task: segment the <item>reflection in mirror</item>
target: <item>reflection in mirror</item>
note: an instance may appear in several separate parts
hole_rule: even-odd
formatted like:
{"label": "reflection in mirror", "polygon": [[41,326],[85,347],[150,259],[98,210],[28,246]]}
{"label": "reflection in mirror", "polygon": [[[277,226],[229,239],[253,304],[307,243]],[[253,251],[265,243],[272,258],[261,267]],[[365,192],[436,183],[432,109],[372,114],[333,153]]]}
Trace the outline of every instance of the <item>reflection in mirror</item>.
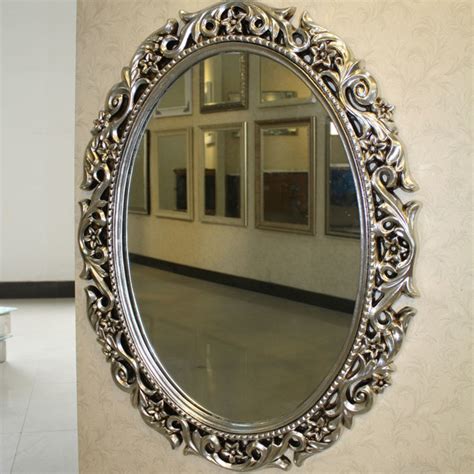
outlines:
{"label": "reflection in mirror", "polygon": [[244,53],[227,53],[227,54],[213,56],[203,61],[201,65],[201,79],[200,84],[201,106],[201,111],[206,112],[222,110],[226,110],[239,109],[247,107],[248,83],[248,55]]}
{"label": "reflection in mirror", "polygon": [[313,177],[313,136],[311,119],[288,122],[274,121],[257,123],[256,134],[257,138],[256,163],[256,185],[257,225],[261,228],[274,228],[307,231],[311,231],[312,227]]}
{"label": "reflection in mirror", "polygon": [[169,88],[163,96],[155,110],[156,117],[165,116],[173,116],[191,114],[192,112],[192,75],[190,70],[187,73],[180,76]]}
{"label": "reflection in mirror", "polygon": [[327,121],[327,165],[328,167],[327,184],[326,231],[328,234],[359,238],[360,234],[360,226],[355,183],[353,177],[346,155],[343,145],[339,137],[338,131],[335,125],[332,121]]}
{"label": "reflection in mirror", "polygon": [[152,156],[156,159],[152,162],[155,167],[158,177],[157,183],[158,199],[158,210],[157,215],[164,217],[173,217],[190,218],[191,214],[190,197],[192,184],[191,171],[191,133],[189,129],[182,129],[170,131],[156,132],[154,134],[156,144],[156,153]]}
{"label": "reflection in mirror", "polygon": [[[196,96],[192,116],[150,118],[148,125],[151,134],[150,161],[151,214],[147,215],[129,214],[127,232],[131,281],[137,312],[152,355],[166,371],[167,377],[191,404],[228,421],[236,430],[246,424],[249,432],[271,425],[271,420],[293,420],[308,404],[313,403],[338,368],[353,336],[353,313],[359,287],[360,245],[356,239],[343,239],[325,234],[326,125],[330,117],[320,102],[291,103],[283,107],[261,107],[259,101],[260,56],[249,54],[248,59],[249,81],[253,86],[247,109],[200,113]],[[276,90],[290,78],[294,85],[289,90],[303,90],[308,88],[295,73],[267,58],[273,80],[266,90]],[[235,70],[225,65],[240,55],[222,53],[204,61],[210,64],[220,64],[220,72],[229,83],[235,80]],[[189,221],[161,218],[191,213],[193,201],[198,204],[200,219]],[[340,145],[342,163],[348,165],[348,159],[339,135],[332,135],[331,150]],[[193,86],[199,89],[201,62],[192,68]],[[231,97],[218,95],[207,103],[213,103]],[[140,173],[140,164],[136,161],[133,173]],[[191,128],[198,139],[191,145]],[[355,195],[349,205],[357,211]],[[196,166],[191,166],[191,149]],[[234,84],[226,90],[238,90]]]}
{"label": "reflection in mirror", "polygon": [[261,105],[285,105],[308,102],[315,102],[316,100],[311,91],[295,74],[275,61],[262,57],[260,60],[260,101]]}
{"label": "reflection in mirror", "polygon": [[245,180],[241,177],[246,175],[246,133],[244,124],[230,125],[224,126],[214,126],[202,128],[202,154],[203,158],[200,171],[200,186],[204,193],[200,200],[204,212],[200,214],[202,221],[228,223],[239,223],[244,224],[245,200]]}
{"label": "reflection in mirror", "polygon": [[149,131],[146,131],[141,140],[135,159],[135,165],[130,186],[129,197],[129,203],[128,208],[130,213],[149,214]]}

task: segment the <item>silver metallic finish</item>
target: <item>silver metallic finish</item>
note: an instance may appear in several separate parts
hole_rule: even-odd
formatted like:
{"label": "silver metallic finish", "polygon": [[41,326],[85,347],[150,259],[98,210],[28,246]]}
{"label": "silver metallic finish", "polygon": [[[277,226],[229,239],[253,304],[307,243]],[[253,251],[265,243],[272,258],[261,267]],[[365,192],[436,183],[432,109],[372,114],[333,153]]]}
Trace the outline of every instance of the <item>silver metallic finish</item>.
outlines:
{"label": "silver metallic finish", "polygon": [[[122,81],[112,88],[92,132],[92,138],[85,151],[83,187],[91,196],[81,201],[82,216],[79,229],[79,243],[84,262],[81,277],[89,282],[86,288],[88,316],[111,367],[113,379],[120,388],[130,393],[132,402],[148,425],[165,435],[174,448],[183,445],[185,454],[197,454],[220,466],[238,471],[267,467],[289,468],[293,462],[299,466],[307,457],[326,449],[338,439],[344,426],[350,429],[354,415],[370,410],[375,395],[391,383],[392,362],[399,350],[414,310],[408,306],[397,310],[394,305],[401,295],[412,296],[416,294],[412,279],[415,254],[414,221],[419,204],[414,201],[403,203],[397,191],[413,191],[417,188],[406,166],[403,149],[392,121],[392,108],[379,97],[376,82],[353,56],[343,41],[318,25],[304,12],[297,26],[291,23],[295,9],[276,9],[260,4],[245,2],[226,2],[195,13],[180,12],[181,22],[172,20],[147,38],[138,49],[129,66],[122,70]],[[294,415],[261,425],[238,425],[218,417],[199,406],[176,386],[152,352],[141,325],[131,288],[128,268],[126,235],[128,187],[135,150],[160,95],[185,69],[211,55],[223,51],[245,51],[263,55],[292,67],[322,102],[337,125],[347,151],[357,187],[362,229],[361,242],[362,265],[360,284],[351,338],[338,366],[312,398],[296,409]]]}

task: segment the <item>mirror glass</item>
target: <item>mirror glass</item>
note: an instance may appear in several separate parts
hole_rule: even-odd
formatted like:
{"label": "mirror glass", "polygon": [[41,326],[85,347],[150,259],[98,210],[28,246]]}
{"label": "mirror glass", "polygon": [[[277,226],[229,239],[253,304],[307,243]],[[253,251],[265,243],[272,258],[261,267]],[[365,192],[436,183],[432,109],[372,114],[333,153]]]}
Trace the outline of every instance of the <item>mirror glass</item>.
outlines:
{"label": "mirror glass", "polygon": [[[191,115],[169,117],[152,115],[147,127],[149,138],[150,214],[136,214],[130,207],[127,220],[130,281],[139,318],[151,352],[182,392],[197,405],[236,426],[262,424],[294,416],[323,391],[339,366],[352,339],[353,315],[359,287],[360,251],[357,198],[348,159],[340,134],[331,132],[328,112],[299,76],[280,63],[252,54],[220,53],[188,69],[195,90],[213,91],[211,95],[194,94]],[[230,65],[246,56],[249,87],[248,105],[238,110],[201,111],[204,104],[233,100],[242,88],[239,67]],[[278,102],[261,107],[261,97],[278,90]],[[131,179],[142,170],[141,161],[135,161]],[[279,99],[291,96],[303,100],[284,103]],[[166,91],[157,105],[167,101]],[[221,90],[208,84],[225,84]],[[186,213],[187,220],[175,217]],[[213,71],[211,81],[206,71]],[[353,238],[343,238],[348,231]]]}

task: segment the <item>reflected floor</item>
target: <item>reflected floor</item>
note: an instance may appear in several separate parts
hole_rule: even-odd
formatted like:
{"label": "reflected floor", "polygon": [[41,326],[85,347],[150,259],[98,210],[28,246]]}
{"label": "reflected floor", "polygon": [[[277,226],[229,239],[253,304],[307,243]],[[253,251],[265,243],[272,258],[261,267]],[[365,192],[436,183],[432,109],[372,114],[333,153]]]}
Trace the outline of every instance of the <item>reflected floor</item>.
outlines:
{"label": "reflected floor", "polygon": [[288,414],[313,393],[337,361],[350,330],[351,315],[319,307],[196,279],[133,263],[131,263],[131,275],[137,302],[148,337],[162,363],[171,376],[185,392],[205,408],[235,422],[262,421]]}

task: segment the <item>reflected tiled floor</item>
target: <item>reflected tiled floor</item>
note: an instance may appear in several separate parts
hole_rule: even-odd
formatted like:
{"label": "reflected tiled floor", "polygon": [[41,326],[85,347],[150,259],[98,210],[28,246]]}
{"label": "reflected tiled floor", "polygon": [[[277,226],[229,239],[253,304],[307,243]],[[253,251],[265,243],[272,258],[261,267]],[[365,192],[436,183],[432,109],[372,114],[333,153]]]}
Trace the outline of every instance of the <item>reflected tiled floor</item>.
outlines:
{"label": "reflected tiled floor", "polygon": [[74,310],[74,303],[72,299],[58,299],[54,300],[0,300],[0,305],[18,307],[12,316],[12,331],[15,336],[7,341],[7,361],[0,365],[0,473],[78,473],[77,460],[76,378]]}
{"label": "reflected tiled floor", "polygon": [[268,420],[275,417],[289,414],[315,392],[337,362],[348,336],[352,319],[351,315],[319,307],[187,277],[132,263],[131,269],[133,285],[142,319],[149,339],[168,373],[189,396],[208,409],[226,418],[243,423],[258,420]]}

